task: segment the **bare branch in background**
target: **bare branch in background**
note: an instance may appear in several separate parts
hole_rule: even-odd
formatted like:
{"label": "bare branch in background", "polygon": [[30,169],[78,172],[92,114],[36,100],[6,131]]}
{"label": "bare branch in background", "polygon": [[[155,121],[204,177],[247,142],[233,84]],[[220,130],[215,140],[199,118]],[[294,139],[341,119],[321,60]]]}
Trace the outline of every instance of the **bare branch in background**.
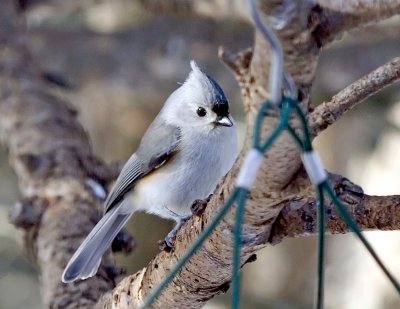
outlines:
{"label": "bare branch in background", "polygon": [[315,136],[337,121],[344,114],[355,106],[374,94],[386,87],[392,84],[400,79],[400,58],[396,57],[387,63],[348,86],[337,94],[328,102],[324,102],[316,107],[309,117],[310,126],[312,131]]}

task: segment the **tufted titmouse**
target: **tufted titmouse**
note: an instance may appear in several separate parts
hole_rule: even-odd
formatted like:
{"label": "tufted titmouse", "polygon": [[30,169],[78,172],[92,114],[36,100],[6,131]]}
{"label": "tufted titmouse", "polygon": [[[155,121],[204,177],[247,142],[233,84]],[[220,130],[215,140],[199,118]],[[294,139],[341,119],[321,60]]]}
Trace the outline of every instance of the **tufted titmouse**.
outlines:
{"label": "tufted titmouse", "polygon": [[[205,199],[212,193],[221,177],[225,175],[232,166],[237,154],[237,139],[235,126],[229,112],[229,104],[220,86],[210,77],[201,71],[195,62],[191,61],[192,70],[184,83],[170,95],[159,113],[145,133],[136,152],[127,161],[105,202],[105,214],[83,242],[70,260],[63,273],[62,282],[69,282],[90,277],[97,272],[102,256],[117,234],[135,211],[142,210],[176,221],[176,225],[166,238],[167,244],[179,228],[191,215],[191,204],[198,199]],[[128,192],[132,199],[125,199]]]}

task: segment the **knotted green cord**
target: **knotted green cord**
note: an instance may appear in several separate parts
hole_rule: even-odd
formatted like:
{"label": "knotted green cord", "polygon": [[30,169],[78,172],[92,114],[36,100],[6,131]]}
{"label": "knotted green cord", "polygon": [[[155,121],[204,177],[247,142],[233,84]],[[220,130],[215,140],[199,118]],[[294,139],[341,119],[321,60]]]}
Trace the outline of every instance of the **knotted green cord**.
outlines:
{"label": "knotted green cord", "polygon": [[[241,231],[242,221],[246,199],[248,193],[247,189],[239,188],[240,192],[238,198],[238,204],[236,210],[234,233],[233,260],[231,302],[231,309],[238,309],[240,304],[240,265]],[[278,137],[288,124],[289,116],[291,112],[291,108],[289,104],[284,104],[282,110],[279,122],[272,132],[268,136],[262,144],[261,139],[262,124],[267,110],[271,104],[267,101],[263,103],[258,112],[254,126],[254,133],[252,141],[252,147],[263,153],[267,150]]]}
{"label": "knotted green cord", "polygon": [[237,190],[239,190],[239,199],[236,211],[234,230],[234,235],[233,258],[232,282],[231,299],[231,308],[235,309],[239,308],[240,300],[240,259],[241,237],[241,232],[242,222],[245,204],[248,192],[245,189],[241,188]]}
{"label": "knotted green cord", "polygon": [[[317,198],[317,226],[318,230],[317,251],[317,286],[315,306],[316,309],[322,309],[324,306],[324,282],[325,272],[324,268],[325,244],[325,209],[324,194],[322,185],[320,184],[315,187]],[[291,126],[290,123],[287,127],[288,131],[303,152],[308,152],[313,151],[310,133],[307,120],[297,101],[287,98],[283,98],[289,100],[289,104],[294,108],[297,115],[301,122],[304,136],[302,140]]]}

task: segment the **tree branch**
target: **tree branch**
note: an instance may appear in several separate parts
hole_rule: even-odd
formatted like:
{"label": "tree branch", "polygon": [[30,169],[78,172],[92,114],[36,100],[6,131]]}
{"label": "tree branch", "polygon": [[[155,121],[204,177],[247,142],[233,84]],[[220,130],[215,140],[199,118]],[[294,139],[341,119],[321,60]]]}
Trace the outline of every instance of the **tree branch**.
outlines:
{"label": "tree branch", "polygon": [[[363,195],[361,197],[356,195],[358,202],[353,204],[347,204],[347,209],[356,221],[359,227],[363,230],[398,230],[400,227],[400,195],[388,196],[375,196]],[[269,241],[273,246],[288,237],[306,237],[317,232],[316,203],[315,199],[299,199],[288,203],[282,210],[275,222]],[[326,234],[348,233],[349,229],[336,213],[332,203],[328,203],[326,210]]]}
{"label": "tree branch", "polygon": [[[339,175],[329,174],[329,180],[336,193],[339,197],[362,230],[398,230],[400,227],[400,195],[388,196],[371,196],[363,193],[362,188],[356,185],[346,178]],[[304,170],[301,170],[288,189],[291,192],[299,190],[301,195],[295,197],[290,200],[281,211],[274,223],[269,241],[273,246],[288,237],[306,237],[317,232],[317,224],[316,203],[314,190],[314,186],[310,183]],[[331,201],[326,200],[326,233],[330,234],[347,233],[349,230],[345,223],[336,213],[336,211]],[[312,195],[303,194],[306,192]]]}
{"label": "tree branch", "polygon": [[344,89],[334,96],[329,102],[325,102],[317,106],[309,116],[310,126],[314,136],[318,135],[322,131],[338,120],[344,114],[355,106],[374,94],[386,87],[392,84],[400,79],[400,57],[396,57],[387,63],[358,80]]}
{"label": "tree branch", "polygon": [[[320,22],[329,24],[329,28],[325,29],[318,29],[318,26],[314,31],[316,36],[323,45],[337,38],[342,34],[350,29],[358,27],[370,23],[383,20],[398,14],[400,14],[400,2],[395,0],[384,1],[384,2],[377,0],[348,0],[345,4],[341,1],[329,0],[317,0],[318,6],[326,12],[322,13],[323,18],[317,18]],[[316,8],[317,12],[320,8]]]}
{"label": "tree branch", "polygon": [[93,155],[86,133],[77,120],[77,112],[71,105],[53,95],[49,90],[49,85],[42,80],[40,71],[35,67],[22,39],[24,31],[23,24],[16,11],[12,0],[0,1],[0,141],[7,150],[10,162],[18,177],[21,191],[25,198],[13,208],[11,215],[11,221],[22,230],[23,243],[30,257],[38,267],[41,275],[40,280],[44,306],[48,308],[90,308],[107,291],[115,287],[115,278],[121,270],[114,268],[111,253],[106,253],[98,275],[92,280],[65,285],[60,280],[62,272],[70,256],[101,216],[103,200],[106,191],[105,186],[113,175],[107,166]]}

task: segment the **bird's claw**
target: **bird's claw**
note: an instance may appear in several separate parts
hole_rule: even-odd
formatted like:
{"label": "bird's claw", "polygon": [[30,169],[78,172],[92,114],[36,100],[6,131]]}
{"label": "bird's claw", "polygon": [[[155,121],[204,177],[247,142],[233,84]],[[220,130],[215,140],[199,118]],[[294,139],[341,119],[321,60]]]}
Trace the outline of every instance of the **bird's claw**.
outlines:
{"label": "bird's claw", "polygon": [[168,241],[165,239],[161,239],[163,240],[159,240],[158,243],[159,250],[162,251],[170,252],[174,247],[172,243],[168,240]]}
{"label": "bird's claw", "polygon": [[191,210],[192,214],[198,216],[202,215],[207,206],[209,201],[210,201],[212,195],[210,195],[207,199],[203,200],[199,199],[194,201],[191,206]]}
{"label": "bird's claw", "polygon": [[190,217],[191,216],[188,217],[180,218],[177,222],[175,226],[167,235],[164,240],[160,240],[158,243],[159,247],[160,250],[169,252],[170,251],[174,249],[174,243],[170,241],[176,239],[176,236],[177,232],[180,228]]}
{"label": "bird's claw", "polygon": [[175,226],[175,228],[167,234],[167,235],[163,240],[159,240],[158,242],[159,250],[169,252],[174,249],[174,243],[170,241],[173,240],[175,238],[178,228],[182,225],[179,225],[179,227]]}
{"label": "bird's claw", "polygon": [[171,249],[175,248],[174,247],[174,243],[172,242],[171,241],[172,238],[170,238],[166,237],[164,240],[167,246]]}
{"label": "bird's claw", "polygon": [[[178,229],[176,228],[175,228],[170,232],[168,233],[164,240],[165,244],[171,249],[175,248],[174,247],[174,243],[173,243],[170,241],[176,238],[176,234]],[[181,226],[180,224],[179,228]]]}

